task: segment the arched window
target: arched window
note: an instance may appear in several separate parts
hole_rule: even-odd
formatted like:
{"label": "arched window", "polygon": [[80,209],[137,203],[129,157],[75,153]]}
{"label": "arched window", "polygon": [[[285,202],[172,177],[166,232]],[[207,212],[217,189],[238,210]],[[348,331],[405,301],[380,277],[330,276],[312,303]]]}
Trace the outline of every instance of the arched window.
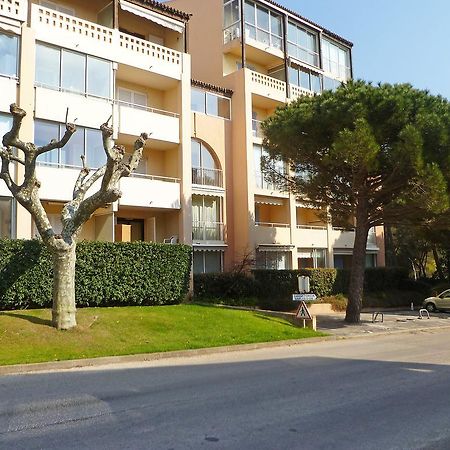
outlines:
{"label": "arched window", "polygon": [[191,141],[192,147],[192,184],[220,187],[223,185],[222,178],[222,170],[214,157],[211,150],[202,142],[193,138]]}

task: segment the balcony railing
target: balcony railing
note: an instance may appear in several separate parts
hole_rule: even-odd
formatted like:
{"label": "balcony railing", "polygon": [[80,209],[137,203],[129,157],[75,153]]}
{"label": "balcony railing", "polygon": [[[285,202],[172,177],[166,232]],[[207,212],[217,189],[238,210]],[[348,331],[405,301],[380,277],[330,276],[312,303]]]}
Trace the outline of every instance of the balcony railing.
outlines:
{"label": "balcony railing", "polygon": [[293,99],[297,98],[301,96],[313,96],[314,94],[315,93],[307,89],[291,84],[290,85],[290,98]]}
{"label": "balcony railing", "polygon": [[208,241],[224,241],[224,224],[220,222],[193,222],[193,240]]}
{"label": "balcony railing", "polygon": [[252,82],[256,84],[279,92],[285,94],[286,90],[286,83],[283,81],[264,74],[258,72],[252,71],[251,76]]}
{"label": "balcony railing", "polygon": [[21,21],[26,21],[27,13],[27,6],[28,4],[26,0],[0,0],[0,16],[2,16],[14,19]]}
{"label": "balcony railing", "polygon": [[307,225],[302,224],[298,224],[297,227],[297,229],[302,229],[319,230],[327,230],[327,227],[325,226]]}
{"label": "balcony railing", "polygon": [[31,22],[36,34],[36,39],[42,41],[104,58],[105,54],[114,61],[158,73],[162,75],[179,79],[181,78],[182,60],[182,54],[177,51],[95,23],[34,4],[32,6]]}
{"label": "balcony railing", "polygon": [[192,170],[192,183],[197,185],[219,187],[223,187],[223,175],[222,170],[218,169],[209,169],[193,167]]}
{"label": "balcony railing", "polygon": [[262,222],[258,221],[254,223],[256,224],[254,225],[261,227],[280,228],[290,228],[290,224],[280,223]]}

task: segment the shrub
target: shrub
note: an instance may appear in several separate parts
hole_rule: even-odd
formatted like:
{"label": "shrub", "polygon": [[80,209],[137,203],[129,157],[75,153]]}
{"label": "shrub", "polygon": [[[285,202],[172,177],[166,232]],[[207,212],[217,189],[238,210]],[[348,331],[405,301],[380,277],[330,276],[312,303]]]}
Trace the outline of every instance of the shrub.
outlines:
{"label": "shrub", "polygon": [[338,294],[336,295],[323,297],[319,299],[318,303],[327,303],[331,304],[333,311],[341,312],[345,311],[347,307],[348,299],[342,294]]}
{"label": "shrub", "polygon": [[225,273],[215,273],[211,274],[194,274],[194,297],[201,299],[207,298],[226,299],[237,299],[255,296],[258,289],[254,277],[245,274]]}
{"label": "shrub", "polygon": [[[179,303],[188,292],[191,261],[191,247],[183,245],[172,245],[141,242],[128,243],[80,242],[77,246],[77,256],[75,284],[77,306],[159,305]],[[40,240],[0,240],[0,309],[19,309],[51,306],[52,290],[52,265],[51,256]]]}

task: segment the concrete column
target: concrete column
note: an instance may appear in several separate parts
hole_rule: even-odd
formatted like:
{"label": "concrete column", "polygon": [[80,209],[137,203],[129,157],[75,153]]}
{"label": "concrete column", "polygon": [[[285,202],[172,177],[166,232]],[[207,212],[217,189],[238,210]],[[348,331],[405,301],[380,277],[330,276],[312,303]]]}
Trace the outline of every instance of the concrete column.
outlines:
{"label": "concrete column", "polygon": [[[35,74],[35,58],[36,48],[34,31],[25,25],[22,26],[20,58],[18,101],[20,107],[26,111],[27,115],[23,120],[20,133],[20,137],[23,141],[32,142],[34,139],[34,116],[35,92],[34,88]],[[16,215],[16,237],[20,239],[30,239],[32,236],[32,222],[31,215],[19,204],[17,204]],[[16,178],[16,183],[22,183],[24,174],[24,169],[22,165],[17,165]]]}
{"label": "concrete column", "polygon": [[288,199],[289,203],[290,228],[291,239],[291,243],[294,247],[291,253],[291,268],[294,270],[298,269],[297,247],[299,243],[296,240],[297,221],[296,220],[296,200],[294,195],[290,194]]}
{"label": "concrete column", "polygon": [[328,222],[327,227],[327,266],[330,268],[334,268],[334,261],[333,246],[332,231],[333,233],[332,224]]}

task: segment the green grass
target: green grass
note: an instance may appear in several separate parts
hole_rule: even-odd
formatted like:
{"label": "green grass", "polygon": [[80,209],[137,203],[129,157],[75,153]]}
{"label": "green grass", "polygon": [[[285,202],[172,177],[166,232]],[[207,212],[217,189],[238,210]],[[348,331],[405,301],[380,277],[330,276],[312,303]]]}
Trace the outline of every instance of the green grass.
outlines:
{"label": "green grass", "polygon": [[298,328],[281,319],[258,315],[254,312],[231,310],[214,307],[194,305],[176,305],[178,306],[146,307],[95,308],[79,309],[77,313],[78,328],[67,331],[58,331],[51,327],[51,310],[30,310],[6,312],[0,312],[0,365],[64,360],[105,356],[160,352],[282,340],[324,336],[309,329]]}

